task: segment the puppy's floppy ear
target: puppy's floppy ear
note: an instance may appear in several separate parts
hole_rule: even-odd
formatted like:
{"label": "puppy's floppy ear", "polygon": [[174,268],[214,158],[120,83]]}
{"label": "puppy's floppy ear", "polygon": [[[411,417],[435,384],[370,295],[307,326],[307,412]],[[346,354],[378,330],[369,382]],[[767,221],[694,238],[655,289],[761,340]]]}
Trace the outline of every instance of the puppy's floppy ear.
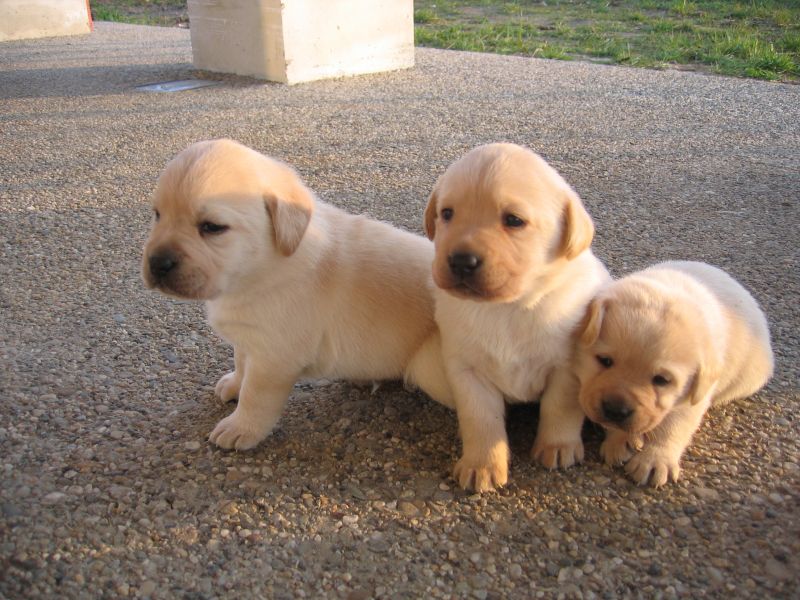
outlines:
{"label": "puppy's floppy ear", "polygon": [[310,220],[314,205],[314,201],[311,191],[295,176],[283,189],[276,193],[276,190],[270,190],[264,193],[265,204],[272,222],[275,244],[280,253],[285,256],[289,256],[294,253],[301,241]]}
{"label": "puppy's floppy ear", "polygon": [[580,198],[575,191],[569,188],[565,192],[565,202],[563,216],[563,224],[561,246],[561,254],[570,261],[585,250],[589,248],[592,242],[594,233],[594,225]]}
{"label": "puppy's floppy ear", "polygon": [[435,223],[437,215],[437,193],[435,187],[429,198],[424,214],[424,230],[427,236],[431,240],[433,240],[435,236],[435,230],[436,228]]}
{"label": "puppy's floppy ear", "polygon": [[593,299],[587,307],[586,312],[577,329],[578,337],[580,344],[587,347],[595,343],[599,336],[606,308],[606,301],[599,297]]}

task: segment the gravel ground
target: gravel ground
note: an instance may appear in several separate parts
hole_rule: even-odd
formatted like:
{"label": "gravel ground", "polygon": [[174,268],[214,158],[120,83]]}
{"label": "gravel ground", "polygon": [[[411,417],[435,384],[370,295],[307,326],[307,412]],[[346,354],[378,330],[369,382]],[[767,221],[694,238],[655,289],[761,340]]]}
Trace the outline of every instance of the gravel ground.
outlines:
{"label": "gravel ground", "polygon": [[[4,401],[0,405],[0,597],[242,597],[440,598],[797,597],[800,560],[800,407],[798,403],[798,213],[800,182],[800,87],[699,75],[420,49],[415,70],[287,87],[228,77],[212,88],[171,94],[137,93],[137,85],[195,76],[186,31],[100,23],[92,36],[0,44],[0,347]],[[764,392],[711,414],[684,460],[683,480],[660,491],[638,488],[598,461],[599,431],[586,427],[587,461],[566,472],[547,472],[527,458],[537,418],[535,407],[514,408],[507,417],[514,457],[510,485],[498,493],[479,496],[458,491],[448,473],[459,451],[454,413],[394,383],[375,391],[340,382],[317,381],[298,384],[276,432],[254,451],[236,454],[215,449],[204,440],[215,422],[232,409],[213,402],[213,384],[232,364],[231,352],[204,323],[202,306],[170,300],[143,289],[137,267],[151,217],[147,197],[168,158],[193,141],[226,135],[293,163],[323,199],[421,233],[422,206],[438,174],[468,148],[487,141],[511,140],[539,150],[577,188],[597,222],[596,250],[616,275],[668,258],[703,259],[727,269],[752,290],[769,315],[778,363],[776,375]]]}

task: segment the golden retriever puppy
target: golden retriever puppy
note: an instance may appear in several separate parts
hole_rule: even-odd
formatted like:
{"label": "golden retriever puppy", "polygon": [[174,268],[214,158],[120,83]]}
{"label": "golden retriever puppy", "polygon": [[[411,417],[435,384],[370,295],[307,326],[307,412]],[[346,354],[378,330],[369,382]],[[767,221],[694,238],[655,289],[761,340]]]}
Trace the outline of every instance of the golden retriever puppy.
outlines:
{"label": "golden retriever puppy", "polygon": [[665,262],[628,276],[603,288],[589,306],[576,351],[576,370],[581,386],[579,400],[588,417],[608,430],[600,453],[609,465],[624,464],[627,472],[640,486],[648,483],[657,487],[679,478],[681,457],[709,407],[751,395],[766,383],[773,372],[773,358],[766,318],[751,295],[724,271],[699,262]]}
{"label": "golden retriever puppy", "polygon": [[596,289],[610,277],[590,248],[595,228],[578,195],[542,158],[522,147],[511,144],[493,144],[477,147],[450,166],[436,183],[425,211],[425,231],[435,244],[433,275],[436,286],[436,317],[441,333],[445,364],[453,393],[464,450],[453,474],[461,486],[483,492],[506,484],[510,456],[504,420],[505,402],[529,402],[541,398],[541,417],[532,455],[548,468],[567,467],[584,457],[580,433],[584,415],[577,400],[578,382],[570,371],[571,337]]}
{"label": "golden retriever puppy", "polygon": [[434,249],[428,240],[363,217],[350,215],[315,198],[293,169],[231,140],[198,142],[177,155],[162,172],[152,201],[155,219],[143,253],[143,277],[146,285],[175,297],[205,301],[210,325],[234,347],[235,370],[219,379],[215,392],[224,402],[239,397],[235,410],[212,430],[210,440],[222,448],[242,450],[254,447],[269,434],[281,415],[293,385],[301,377],[325,377],[364,380],[405,378],[442,403],[451,404],[435,321],[430,269]]}

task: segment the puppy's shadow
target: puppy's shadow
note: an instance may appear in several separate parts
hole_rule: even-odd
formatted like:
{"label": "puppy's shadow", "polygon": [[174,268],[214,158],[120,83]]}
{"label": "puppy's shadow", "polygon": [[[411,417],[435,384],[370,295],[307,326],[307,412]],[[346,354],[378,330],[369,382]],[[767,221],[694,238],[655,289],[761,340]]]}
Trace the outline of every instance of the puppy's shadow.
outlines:
{"label": "puppy's shadow", "polygon": [[[208,446],[203,461],[194,462],[193,468],[210,476],[214,468],[236,469],[244,481],[233,478],[223,484],[227,496],[243,497],[280,492],[279,481],[290,481],[301,488],[316,489],[323,485],[327,493],[344,501],[384,500],[391,501],[413,489],[413,501],[425,501],[445,497],[459,498],[470,494],[459,489],[451,477],[452,466],[461,453],[456,413],[419,393],[409,392],[398,382],[384,383],[377,389],[336,381],[325,385],[297,384],[276,428],[257,448],[246,452],[231,452]],[[545,471],[529,456],[538,425],[539,407],[536,403],[511,405],[507,409],[506,424],[512,455],[512,487],[539,480]],[[235,409],[235,400],[224,406],[210,396],[199,416],[195,405],[193,419],[176,415],[175,428],[183,431],[181,439],[197,439],[212,428],[215,422]],[[598,463],[602,431],[590,423],[583,430],[586,464]],[[255,477],[244,473],[270,472],[269,477]],[[449,484],[450,492],[440,490],[439,484]],[[570,477],[578,477],[570,470],[565,472]]]}
{"label": "puppy's shadow", "polygon": [[[387,477],[395,482],[413,481],[419,476],[425,479],[435,478],[437,483],[447,478],[457,451],[458,435],[456,414],[418,392],[409,392],[398,382],[384,382],[376,389],[335,380],[323,385],[302,383],[295,386],[280,420],[269,436],[254,449],[244,452],[231,452],[208,445],[208,452],[213,461],[233,466],[246,461],[251,466],[273,466],[275,471],[291,475],[295,481],[323,480],[344,483],[353,478],[359,480],[367,497],[397,498],[386,486]],[[195,439],[206,434],[217,421],[235,410],[236,400],[223,405],[210,394],[202,402],[202,416],[196,415],[190,420],[176,414],[174,428],[182,431],[182,439]]]}

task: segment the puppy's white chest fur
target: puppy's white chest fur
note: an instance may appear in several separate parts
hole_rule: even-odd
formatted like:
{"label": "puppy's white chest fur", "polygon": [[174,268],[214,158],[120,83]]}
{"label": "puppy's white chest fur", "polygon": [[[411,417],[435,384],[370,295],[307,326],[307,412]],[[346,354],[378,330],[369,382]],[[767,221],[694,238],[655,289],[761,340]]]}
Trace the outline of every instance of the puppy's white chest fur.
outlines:
{"label": "puppy's white chest fur", "polygon": [[314,329],[316,319],[313,311],[309,311],[308,307],[292,298],[292,294],[281,291],[256,295],[247,294],[240,297],[207,303],[208,318],[213,328],[225,339],[246,354],[260,357],[289,370],[306,369],[315,352],[308,350],[318,344],[319,335]]}
{"label": "puppy's white chest fur", "polygon": [[565,363],[567,359],[567,345],[553,343],[553,339],[560,339],[569,331],[562,320],[551,318],[547,307],[541,306],[531,309],[515,304],[491,304],[458,299],[440,291],[437,295],[437,318],[443,333],[446,355],[459,368],[470,369],[488,380],[503,393],[507,400],[514,402],[527,402],[536,400],[546,386],[548,377],[554,368]]}

